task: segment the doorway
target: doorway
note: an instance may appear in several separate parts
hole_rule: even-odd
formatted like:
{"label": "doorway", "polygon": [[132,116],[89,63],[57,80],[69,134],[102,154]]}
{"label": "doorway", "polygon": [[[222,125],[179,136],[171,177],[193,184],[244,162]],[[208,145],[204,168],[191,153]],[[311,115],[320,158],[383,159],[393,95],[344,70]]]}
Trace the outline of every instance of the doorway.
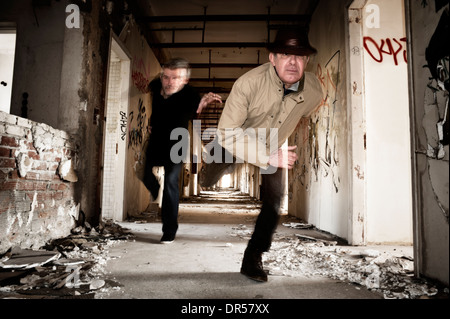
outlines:
{"label": "doorway", "polygon": [[16,29],[4,29],[0,28],[0,111],[10,113],[11,99],[13,78],[14,66],[15,55],[16,39]]}
{"label": "doorway", "polygon": [[105,117],[104,127],[102,192],[102,199],[101,203],[102,217],[119,221],[123,221],[126,217],[124,195],[127,135],[127,119],[129,100],[129,94],[131,67],[130,56],[121,44],[119,39],[112,33],[108,69]]}
{"label": "doorway", "polygon": [[352,162],[352,216],[349,227],[351,243],[357,245],[376,244],[405,244],[412,245],[413,240],[412,211],[412,192],[410,138],[410,122],[408,88],[408,72],[407,67],[405,13],[404,0],[356,0],[349,6],[349,31],[350,99]]}

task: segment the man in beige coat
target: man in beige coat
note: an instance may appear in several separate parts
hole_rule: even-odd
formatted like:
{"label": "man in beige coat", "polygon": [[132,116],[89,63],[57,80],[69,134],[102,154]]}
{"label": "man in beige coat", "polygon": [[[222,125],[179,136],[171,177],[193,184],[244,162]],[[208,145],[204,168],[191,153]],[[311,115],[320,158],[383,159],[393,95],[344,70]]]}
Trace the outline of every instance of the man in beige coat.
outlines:
{"label": "man in beige coat", "polygon": [[208,150],[208,156],[200,174],[200,184],[203,188],[212,186],[237,163],[247,162],[259,167],[262,174],[261,199],[263,204],[255,225],[254,231],[244,254],[241,273],[254,280],[263,282],[267,281],[267,275],[262,266],[262,254],[270,249],[273,235],[279,220],[279,213],[282,196],[284,171],[293,167],[298,158],[295,145],[283,149],[282,146],[294,130],[302,117],[309,116],[321,103],[323,95],[320,83],[314,74],[305,71],[310,56],[318,51],[310,45],[306,31],[302,29],[282,29],[277,34],[275,41],[268,46],[269,54],[269,62],[246,73],[236,81],[228,98],[219,122],[217,136],[212,150],[213,154]]}

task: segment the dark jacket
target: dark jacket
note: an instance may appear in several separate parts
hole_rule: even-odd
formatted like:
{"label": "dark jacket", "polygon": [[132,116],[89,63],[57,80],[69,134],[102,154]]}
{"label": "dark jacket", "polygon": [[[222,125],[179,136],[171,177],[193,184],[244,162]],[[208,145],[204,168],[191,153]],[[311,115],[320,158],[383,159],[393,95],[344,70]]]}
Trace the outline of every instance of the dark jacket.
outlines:
{"label": "dark jacket", "polygon": [[173,130],[177,128],[183,128],[188,129],[189,121],[195,118],[196,112],[200,101],[200,97],[198,93],[194,88],[187,84],[182,90],[165,99],[161,94],[162,81],[158,78],[150,82],[150,91],[152,95],[152,112],[150,120],[151,132],[149,143],[147,150],[147,162],[155,166],[167,165],[171,163],[170,154],[171,147],[180,141],[178,140],[171,140],[170,135]]}

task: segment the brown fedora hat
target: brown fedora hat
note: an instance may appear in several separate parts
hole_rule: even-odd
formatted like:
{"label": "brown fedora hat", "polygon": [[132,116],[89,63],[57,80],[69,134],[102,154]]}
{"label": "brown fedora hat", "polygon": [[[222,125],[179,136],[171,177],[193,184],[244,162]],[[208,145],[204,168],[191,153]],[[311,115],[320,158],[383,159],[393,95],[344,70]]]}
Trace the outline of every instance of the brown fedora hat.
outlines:
{"label": "brown fedora hat", "polygon": [[310,45],[308,37],[308,31],[304,28],[285,28],[279,30],[273,43],[270,43],[267,47],[268,50],[273,53],[283,53],[295,55],[306,56],[318,53],[316,49]]}

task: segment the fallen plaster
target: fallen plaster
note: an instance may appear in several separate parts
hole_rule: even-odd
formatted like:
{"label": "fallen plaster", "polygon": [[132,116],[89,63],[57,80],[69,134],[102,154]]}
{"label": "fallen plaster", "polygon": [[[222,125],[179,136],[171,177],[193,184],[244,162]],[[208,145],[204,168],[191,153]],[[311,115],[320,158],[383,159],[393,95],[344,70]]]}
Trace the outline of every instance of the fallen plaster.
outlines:
{"label": "fallen plaster", "polygon": [[127,240],[133,237],[127,230],[109,220],[104,220],[98,227],[93,228],[87,223],[74,228],[72,235],[50,241],[38,250],[24,249],[13,247],[0,257],[0,298],[41,299],[79,298],[84,299],[93,299],[101,295],[106,295],[113,291],[120,290],[121,285],[111,280],[105,280],[106,276],[105,268],[107,261],[115,257],[109,256],[109,248],[122,240]]}
{"label": "fallen plaster", "polygon": [[[353,246],[339,245],[337,240],[320,238],[315,236],[307,236],[299,234],[292,236],[278,236],[276,233],[271,249],[263,255],[264,267],[269,270],[269,275],[278,276],[288,276],[293,277],[302,276],[311,278],[319,276],[327,277],[371,290],[379,293],[386,299],[416,299],[431,298],[437,295],[439,291],[434,284],[414,277],[414,264],[411,250],[393,249],[389,250],[382,246],[372,248]],[[282,226],[301,229],[309,224],[297,224],[287,223]],[[241,227],[238,232],[248,238],[248,234],[244,233]],[[444,293],[448,294],[448,288],[444,288]]]}

